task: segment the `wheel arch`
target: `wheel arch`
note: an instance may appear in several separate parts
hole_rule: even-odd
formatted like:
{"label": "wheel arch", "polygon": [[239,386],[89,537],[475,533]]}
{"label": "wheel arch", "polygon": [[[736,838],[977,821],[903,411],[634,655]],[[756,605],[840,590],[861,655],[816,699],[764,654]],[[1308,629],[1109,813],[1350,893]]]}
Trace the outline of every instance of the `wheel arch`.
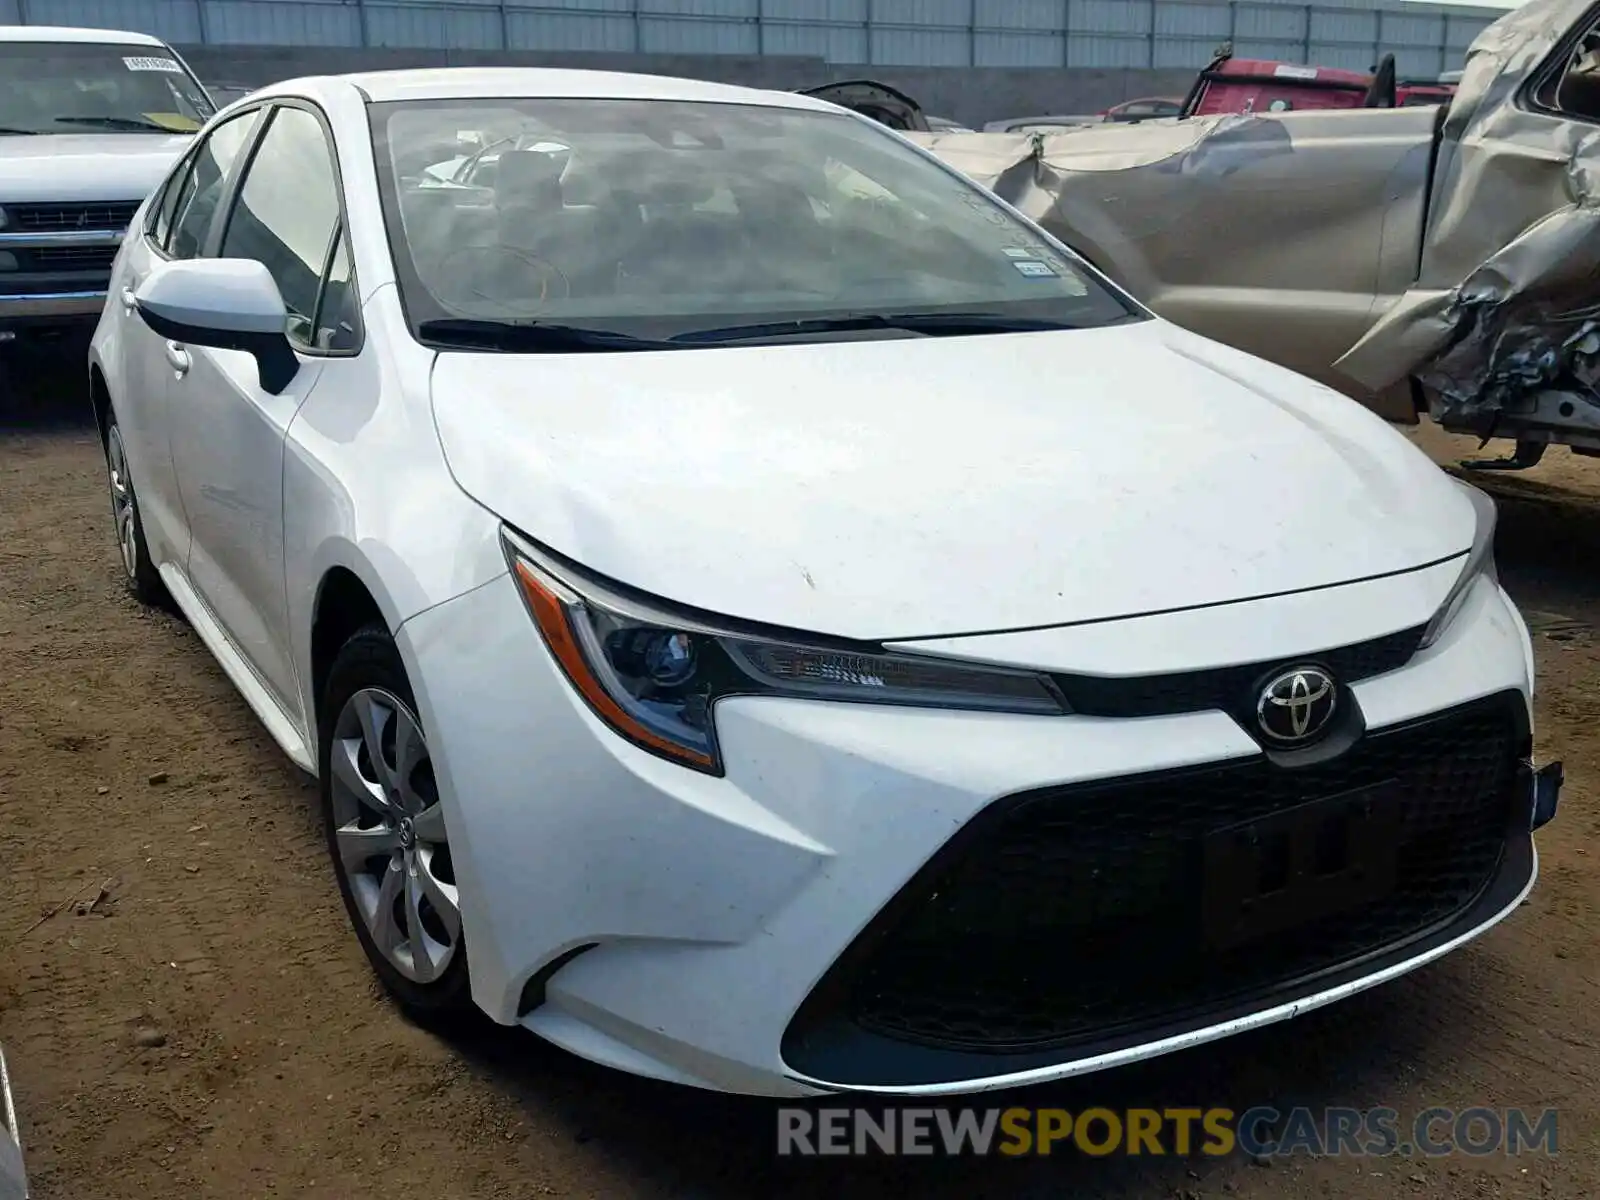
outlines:
{"label": "wheel arch", "polygon": [[360,629],[377,624],[390,628],[378,602],[362,579],[347,567],[335,565],[325,572],[319,583],[313,609],[310,645],[312,695],[320,717],[320,706],[331,667],[341,648]]}
{"label": "wheel arch", "polygon": [[320,739],[323,697],[331,665],[346,641],[362,628],[377,624],[395,636],[403,619],[375,570],[354,547],[340,541],[327,545],[314,573],[315,583],[301,626],[305,631],[300,658],[308,730],[315,745]]}
{"label": "wheel arch", "polygon": [[112,401],[108,383],[99,363],[91,360],[88,370],[89,380],[89,396],[98,435],[102,448],[106,445],[112,410]]}
{"label": "wheel arch", "polygon": [[[308,472],[304,452],[291,448],[286,466],[284,529],[289,630],[303,726],[311,751],[316,752],[328,670],[342,643],[363,624],[380,624],[397,643],[409,677],[416,686],[420,666],[401,632],[408,619],[507,572],[499,542],[499,523],[462,498],[458,501],[447,492],[437,495],[440,520],[409,521],[395,511],[403,508],[385,487],[367,486],[379,461],[333,461]],[[362,485],[354,489],[341,482],[348,479]]]}

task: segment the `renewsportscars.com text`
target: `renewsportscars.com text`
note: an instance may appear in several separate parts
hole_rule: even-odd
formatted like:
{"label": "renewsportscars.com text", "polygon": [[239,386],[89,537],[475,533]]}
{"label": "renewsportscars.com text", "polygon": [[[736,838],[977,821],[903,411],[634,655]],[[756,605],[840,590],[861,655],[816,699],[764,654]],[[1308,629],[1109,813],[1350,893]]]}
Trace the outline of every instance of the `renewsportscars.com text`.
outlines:
{"label": "renewsportscars.com text", "polygon": [[777,1151],[780,1156],[938,1155],[949,1156],[1083,1154],[1093,1156],[1130,1155],[1287,1157],[1291,1155],[1377,1157],[1557,1153],[1557,1110],[1433,1107],[1406,1117],[1393,1108],[1280,1108],[1258,1106],[1241,1111],[1220,1107],[1110,1109],[1096,1106],[1075,1112],[1059,1108],[899,1108],[787,1107],[778,1109]]}

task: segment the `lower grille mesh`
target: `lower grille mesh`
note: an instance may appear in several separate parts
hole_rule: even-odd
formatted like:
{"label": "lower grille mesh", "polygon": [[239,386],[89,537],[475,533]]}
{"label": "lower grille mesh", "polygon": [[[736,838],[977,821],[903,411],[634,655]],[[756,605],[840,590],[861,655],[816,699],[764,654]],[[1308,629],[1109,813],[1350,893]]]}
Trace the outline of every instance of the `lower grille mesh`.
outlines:
{"label": "lower grille mesh", "polygon": [[[1415,937],[1466,909],[1492,879],[1510,830],[1520,758],[1528,752],[1514,694],[1476,703],[1404,728],[1370,733],[1335,762],[1291,770],[1261,761],[1016,796],[1001,819],[986,823],[947,865],[913,883],[886,934],[872,940],[872,950],[843,959],[842,1014],[870,1033],[939,1047],[1001,1053],[1060,1047],[1178,1018],[1244,996],[1265,994]],[[1399,854],[1395,888],[1382,899],[1220,952],[1206,948],[1201,935],[1201,839],[1220,828],[1388,780],[1399,780]]]}

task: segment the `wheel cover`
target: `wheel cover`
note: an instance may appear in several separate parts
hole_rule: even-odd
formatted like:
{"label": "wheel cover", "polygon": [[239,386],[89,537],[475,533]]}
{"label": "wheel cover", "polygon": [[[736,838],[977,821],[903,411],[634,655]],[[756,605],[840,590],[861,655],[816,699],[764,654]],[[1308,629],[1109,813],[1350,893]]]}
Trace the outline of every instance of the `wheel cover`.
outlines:
{"label": "wheel cover", "polygon": [[110,491],[115,531],[124,570],[129,580],[136,577],[138,562],[136,531],[136,500],[127,466],[125,452],[119,429],[114,424],[109,431],[107,453]]}
{"label": "wheel cover", "polygon": [[437,980],[452,963],[462,939],[459,898],[431,761],[417,716],[392,693],[374,688],[360,690],[346,702],[335,724],[331,749],[330,794],[337,854],[358,911],[374,944],[387,962],[406,979],[423,985]]}

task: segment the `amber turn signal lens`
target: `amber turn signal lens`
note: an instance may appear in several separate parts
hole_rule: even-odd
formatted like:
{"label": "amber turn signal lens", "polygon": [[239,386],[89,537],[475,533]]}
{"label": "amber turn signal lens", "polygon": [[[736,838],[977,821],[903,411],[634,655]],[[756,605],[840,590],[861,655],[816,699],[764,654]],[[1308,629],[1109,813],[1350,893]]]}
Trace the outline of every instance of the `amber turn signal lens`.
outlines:
{"label": "amber turn signal lens", "polygon": [[574,687],[598,716],[622,736],[657,753],[703,770],[715,767],[715,761],[711,756],[661,737],[632,717],[611,695],[597,677],[574,631],[568,605],[525,560],[518,559],[514,566],[516,576],[534,621],[551,652]]}

